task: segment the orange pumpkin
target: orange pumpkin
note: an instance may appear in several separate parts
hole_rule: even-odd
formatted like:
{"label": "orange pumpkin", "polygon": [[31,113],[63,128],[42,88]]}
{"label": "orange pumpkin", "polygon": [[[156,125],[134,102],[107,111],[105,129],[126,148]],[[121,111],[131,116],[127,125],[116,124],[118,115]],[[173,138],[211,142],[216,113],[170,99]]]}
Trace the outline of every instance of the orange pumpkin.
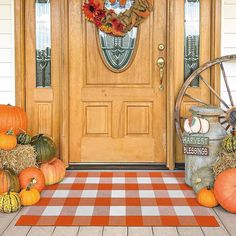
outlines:
{"label": "orange pumpkin", "polygon": [[20,129],[26,130],[27,128],[27,116],[25,112],[20,108],[15,106],[7,105],[0,105],[0,121],[1,119],[0,126],[0,131],[3,132],[4,132],[10,129],[14,129],[13,130],[16,135],[20,133]]}
{"label": "orange pumpkin", "polygon": [[17,144],[17,139],[13,131],[12,130],[8,130],[8,131],[1,133],[0,134],[0,149],[5,150],[11,150],[15,148]]}
{"label": "orange pumpkin", "polygon": [[54,159],[48,162],[43,164],[40,166],[40,170],[43,172],[45,179],[45,184],[47,185],[51,185],[60,182],[64,177],[66,172],[66,168],[63,162],[57,158],[54,158]]}
{"label": "orange pumpkin", "polygon": [[235,189],[236,183],[236,168],[231,168],[233,169],[228,169],[217,176],[216,179],[214,186],[214,190],[215,196],[220,205],[226,210],[232,213],[236,213],[236,187]]}
{"label": "orange pumpkin", "polygon": [[30,183],[33,184],[34,184],[34,188],[35,188],[40,192],[44,189],[45,185],[45,179],[43,174],[39,168],[35,167],[29,167],[20,172],[19,176],[19,180],[21,188],[26,189]]}
{"label": "orange pumpkin", "polygon": [[216,199],[214,194],[214,190],[209,187],[204,187],[206,188],[202,188],[198,193],[197,196],[197,200],[200,205],[211,208],[216,206],[218,205],[218,201]]}
{"label": "orange pumpkin", "polygon": [[20,186],[18,178],[16,174],[10,169],[5,168],[1,170],[0,171],[0,195],[10,190],[10,191],[19,192],[20,190]]}
{"label": "orange pumpkin", "polygon": [[39,191],[35,188],[34,188],[32,183],[30,183],[27,187],[26,189],[22,189],[20,193],[19,192],[20,201],[21,199],[21,204],[24,206],[30,206],[36,204],[40,199],[40,195]]}

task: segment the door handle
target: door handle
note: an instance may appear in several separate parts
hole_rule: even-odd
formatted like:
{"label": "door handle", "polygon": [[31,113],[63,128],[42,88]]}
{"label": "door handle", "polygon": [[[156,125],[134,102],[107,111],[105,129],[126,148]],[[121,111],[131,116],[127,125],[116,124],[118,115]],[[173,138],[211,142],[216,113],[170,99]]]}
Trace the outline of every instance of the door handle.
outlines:
{"label": "door handle", "polygon": [[165,60],[163,57],[160,57],[158,58],[156,63],[159,68],[160,81],[159,90],[162,91],[163,91],[164,88],[163,83],[164,74]]}

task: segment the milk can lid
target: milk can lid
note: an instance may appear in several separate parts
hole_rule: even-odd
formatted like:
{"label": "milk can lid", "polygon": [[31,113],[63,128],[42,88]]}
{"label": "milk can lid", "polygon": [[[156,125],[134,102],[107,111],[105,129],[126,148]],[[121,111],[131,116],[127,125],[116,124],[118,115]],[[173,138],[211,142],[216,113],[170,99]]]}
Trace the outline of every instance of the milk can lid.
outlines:
{"label": "milk can lid", "polygon": [[195,113],[197,115],[214,116],[219,116],[223,114],[224,113],[222,109],[218,107],[210,106],[193,106],[190,108],[190,112]]}

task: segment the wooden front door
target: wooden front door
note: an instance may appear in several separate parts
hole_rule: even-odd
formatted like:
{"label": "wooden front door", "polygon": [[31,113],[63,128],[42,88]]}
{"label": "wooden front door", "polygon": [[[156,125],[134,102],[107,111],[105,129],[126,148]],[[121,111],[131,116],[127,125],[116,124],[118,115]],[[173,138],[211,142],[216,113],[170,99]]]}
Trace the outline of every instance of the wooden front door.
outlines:
{"label": "wooden front door", "polygon": [[130,67],[123,72],[116,73],[107,68],[100,55],[96,29],[94,25],[87,21],[81,11],[83,1],[71,0],[69,3],[69,76],[69,118],[69,131],[70,135],[69,148],[69,161],[74,163],[77,162],[151,162],[162,163],[166,161],[166,88],[164,83],[164,90],[160,92],[159,88],[160,82],[159,69],[156,63],[157,57],[163,57],[166,61],[166,51],[159,52],[158,45],[162,44],[166,45],[166,16],[167,7],[166,0],[155,1],[154,10],[149,17],[140,27],[139,39],[137,43],[136,54]]}
{"label": "wooden front door", "polygon": [[[29,117],[29,132],[33,134],[40,133],[45,133],[53,137],[56,142],[59,154],[66,164],[71,163],[97,163],[116,162],[157,163],[166,164],[170,168],[174,168],[174,162],[183,162],[182,147],[175,137],[174,118],[174,105],[177,94],[184,81],[185,41],[185,0],[154,0],[154,10],[146,21],[142,23],[139,29],[139,36],[133,59],[128,68],[122,72],[116,73],[106,66],[99,47],[97,31],[94,25],[86,20],[82,12],[83,0],[37,0],[38,3],[50,4],[50,11],[46,6],[45,10],[39,6],[39,10],[42,14],[38,24],[45,24],[44,10],[50,17],[50,31],[44,29],[50,36],[50,50],[44,48],[44,43],[37,49],[36,40],[36,18],[35,1],[27,0],[15,1],[16,15],[16,49],[17,99],[17,104],[25,107]],[[217,56],[217,50],[219,43],[217,35],[220,31],[217,23],[220,18],[220,5],[218,0],[202,0],[200,6],[200,18],[199,65]],[[50,56],[50,82],[42,83],[42,71],[37,75],[37,67],[43,69],[44,61],[39,62],[36,58],[36,49],[41,51],[43,46],[43,52]],[[190,89],[189,94],[198,94],[202,100],[211,100],[210,93],[201,85]],[[161,57],[165,62],[163,73],[163,90],[159,90],[160,82],[160,69],[156,63]],[[204,75],[207,80],[217,89],[217,73],[213,71]],[[189,107],[196,103],[186,98],[182,113],[186,116]],[[49,74],[49,65],[44,71],[45,76]],[[159,47],[160,43],[166,46],[163,50]],[[187,1],[191,3],[200,1]],[[44,35],[44,30],[39,31]]]}

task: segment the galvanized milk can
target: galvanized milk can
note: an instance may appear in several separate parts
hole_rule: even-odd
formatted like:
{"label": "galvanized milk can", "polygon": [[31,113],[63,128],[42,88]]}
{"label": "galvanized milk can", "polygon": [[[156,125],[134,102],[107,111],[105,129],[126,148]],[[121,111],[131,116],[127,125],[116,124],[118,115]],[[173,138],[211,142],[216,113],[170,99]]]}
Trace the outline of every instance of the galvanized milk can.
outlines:
{"label": "galvanized milk can", "polygon": [[224,138],[227,134],[225,130],[219,122],[219,118],[223,113],[223,112],[220,108],[214,107],[203,107],[193,106],[190,110],[193,116],[194,116],[205,119],[209,121],[209,130],[208,132],[204,134],[200,133],[188,134],[184,133],[184,136],[189,135],[200,138],[202,141],[204,138],[209,138],[209,143],[208,145],[209,153],[207,156],[197,155],[189,155],[185,154],[185,180],[186,184],[192,186],[191,179],[192,174],[198,169],[202,167],[208,166],[211,167],[212,165],[216,160],[221,147],[221,143]]}

